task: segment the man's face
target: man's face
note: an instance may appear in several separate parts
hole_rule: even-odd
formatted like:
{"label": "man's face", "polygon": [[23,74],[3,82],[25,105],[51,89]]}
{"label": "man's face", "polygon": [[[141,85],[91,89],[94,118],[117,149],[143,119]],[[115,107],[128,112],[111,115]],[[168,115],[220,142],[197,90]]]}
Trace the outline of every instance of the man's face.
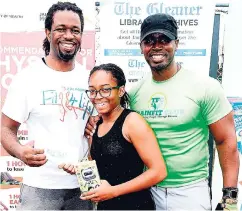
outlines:
{"label": "man's face", "polygon": [[73,60],[81,45],[81,40],[82,36],[81,31],[81,25],[80,18],[78,14],[71,11],[70,11],[64,10],[66,11],[58,11],[54,14],[53,18],[53,22],[51,30],[52,31],[46,30],[46,34],[48,39],[50,43],[50,55],[60,60],[67,62],[71,60]]}
{"label": "man's face", "polygon": [[152,70],[159,72],[165,69],[173,62],[174,58],[175,52],[178,46],[178,40],[172,40],[170,39],[166,36],[160,33],[154,33],[152,34],[147,36],[141,43],[141,52],[143,53],[145,58],[147,62],[150,66]]}

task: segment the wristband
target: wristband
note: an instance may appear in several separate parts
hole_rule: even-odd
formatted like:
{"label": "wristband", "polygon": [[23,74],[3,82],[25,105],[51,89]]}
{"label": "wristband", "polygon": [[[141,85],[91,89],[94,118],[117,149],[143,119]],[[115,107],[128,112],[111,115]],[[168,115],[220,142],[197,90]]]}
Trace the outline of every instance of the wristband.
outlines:
{"label": "wristband", "polygon": [[223,195],[223,199],[232,199],[237,200],[238,194],[238,188],[234,187],[227,187],[222,189]]}

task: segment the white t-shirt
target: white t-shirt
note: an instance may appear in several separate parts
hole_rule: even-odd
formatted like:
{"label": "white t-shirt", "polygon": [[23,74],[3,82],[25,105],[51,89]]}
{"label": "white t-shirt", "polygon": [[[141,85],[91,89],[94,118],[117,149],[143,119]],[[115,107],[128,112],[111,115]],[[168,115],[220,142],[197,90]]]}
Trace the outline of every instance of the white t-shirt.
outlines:
{"label": "white t-shirt", "polygon": [[40,149],[44,149],[48,160],[46,164],[40,167],[32,167],[26,166],[24,171],[23,182],[24,184],[35,187],[53,189],[69,189],[78,187],[78,183],[76,175],[70,175],[63,170],[58,168],[58,165],[62,163],[75,163],[84,156],[87,150],[87,143],[83,136],[86,123],[90,115],[94,109],[85,92],[88,86],[88,82],[89,72],[77,63],[74,70],[67,72],[62,72],[53,70],[46,65],[40,60],[20,72],[16,74],[11,84],[2,112],[9,117],[14,120],[21,123],[26,122],[29,136],[29,141],[34,141],[34,147]]}

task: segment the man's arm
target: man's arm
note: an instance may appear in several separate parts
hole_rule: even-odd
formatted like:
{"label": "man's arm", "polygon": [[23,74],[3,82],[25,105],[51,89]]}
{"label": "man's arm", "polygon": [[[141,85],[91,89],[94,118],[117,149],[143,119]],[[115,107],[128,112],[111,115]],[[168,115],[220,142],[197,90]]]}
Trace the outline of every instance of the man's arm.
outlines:
{"label": "man's arm", "polygon": [[15,121],[4,114],[2,112],[1,123],[1,141],[2,145],[7,152],[14,157],[15,157],[21,160],[26,164],[30,166],[40,166],[46,163],[47,162],[46,157],[44,154],[44,150],[42,149],[34,149],[31,147],[27,145],[22,145],[18,142],[17,133],[20,123]]}
{"label": "man's arm", "polygon": [[2,112],[2,114],[1,121],[2,119],[1,126],[1,141],[2,145],[7,152],[14,157],[19,158],[20,158],[19,152],[21,151],[21,145],[18,141],[17,134],[18,129],[20,125],[20,123],[13,120],[8,117],[4,114]]}
{"label": "man's arm", "polygon": [[209,125],[210,130],[214,137],[216,144],[217,147],[220,164],[223,176],[223,187],[237,187],[238,180],[239,166],[239,156],[237,147],[237,143],[235,129],[233,116],[233,112],[230,112],[230,113],[221,119],[216,122]]}

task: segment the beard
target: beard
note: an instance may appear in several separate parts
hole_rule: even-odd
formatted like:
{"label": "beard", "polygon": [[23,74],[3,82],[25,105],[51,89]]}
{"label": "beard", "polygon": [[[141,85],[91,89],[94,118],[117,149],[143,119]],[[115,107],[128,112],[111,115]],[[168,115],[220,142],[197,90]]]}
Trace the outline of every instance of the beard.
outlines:
{"label": "beard", "polygon": [[58,50],[58,55],[59,59],[63,61],[68,62],[74,59],[79,49],[81,49],[81,47],[79,46],[77,47],[76,47],[75,51],[70,53],[66,52],[62,52],[61,50]]}
{"label": "beard", "polygon": [[149,65],[151,69],[152,70],[158,73],[159,74],[163,71],[168,67],[169,67],[171,63],[172,63],[174,59],[174,54],[172,57],[168,59],[167,63],[161,63],[157,65],[151,65],[150,61],[147,61],[147,62]]}
{"label": "beard", "polygon": [[75,55],[76,55],[76,51],[73,53],[63,53],[61,50],[59,53],[59,58],[64,61],[67,62],[74,59]]}

